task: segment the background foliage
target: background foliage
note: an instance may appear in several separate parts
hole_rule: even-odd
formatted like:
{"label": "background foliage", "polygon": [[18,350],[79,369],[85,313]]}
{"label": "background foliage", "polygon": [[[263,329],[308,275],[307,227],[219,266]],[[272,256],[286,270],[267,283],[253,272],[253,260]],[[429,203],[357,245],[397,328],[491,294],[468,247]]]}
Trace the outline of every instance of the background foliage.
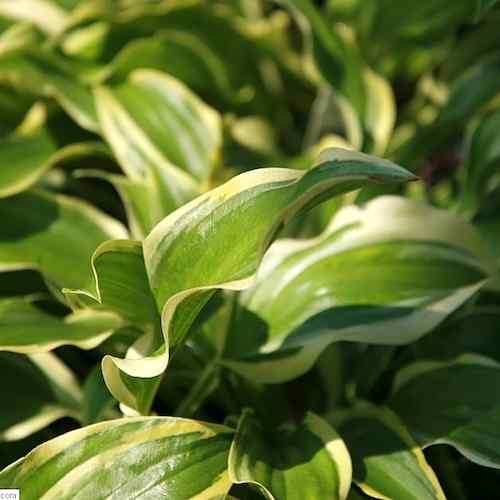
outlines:
{"label": "background foliage", "polygon": [[500,256],[500,8],[495,0],[333,0],[322,2],[307,0],[0,0],[0,469],[0,486],[21,488],[22,498],[118,498],[361,499],[495,499],[500,479],[500,286],[497,275]]}

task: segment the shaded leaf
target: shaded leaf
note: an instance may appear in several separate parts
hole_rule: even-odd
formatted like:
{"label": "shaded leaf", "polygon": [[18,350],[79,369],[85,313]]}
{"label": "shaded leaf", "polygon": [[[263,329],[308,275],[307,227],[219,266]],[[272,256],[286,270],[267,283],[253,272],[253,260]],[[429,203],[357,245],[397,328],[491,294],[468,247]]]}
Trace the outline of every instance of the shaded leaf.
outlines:
{"label": "shaded leaf", "polygon": [[99,128],[92,91],[78,77],[81,70],[68,61],[60,59],[52,53],[45,51],[30,50],[29,53],[17,54],[0,59],[0,79],[9,83],[19,89],[24,89],[38,95],[53,97],[75,122],[83,128],[93,132],[98,132]]}
{"label": "shaded leaf", "polygon": [[498,328],[500,321],[500,310],[496,308],[483,308],[479,307],[455,316],[429,335],[423,338],[418,342],[413,347],[419,358],[431,360],[450,360],[466,353],[472,353],[490,357],[500,362],[500,332]]}
{"label": "shaded leaf", "polygon": [[93,290],[90,259],[96,247],[105,240],[127,236],[125,228],[118,222],[84,202],[60,195],[54,195],[35,190],[27,191],[7,199],[0,199],[0,217],[4,222],[0,229],[0,270],[37,269],[50,281],[61,287],[79,288]]}
{"label": "shaded leaf", "polygon": [[41,176],[58,163],[91,155],[101,155],[105,152],[102,144],[97,142],[77,143],[58,148],[55,142],[46,129],[42,128],[27,136],[12,136],[0,141],[0,161],[3,166],[0,178],[0,197],[10,196],[28,188],[33,184],[38,181]]}
{"label": "shaded leaf", "polygon": [[1,412],[0,421],[0,441],[8,441],[19,440],[36,432],[58,419],[67,416],[77,417],[80,408],[81,392],[74,376],[70,371],[55,355],[48,353],[26,356],[19,354],[0,352],[0,358],[3,374],[0,380],[0,395],[4,408],[9,410]]}
{"label": "shaded leaf", "polygon": [[434,473],[428,464],[422,451],[412,439],[400,421],[392,414],[385,410],[364,406],[352,412],[352,416],[340,426],[340,432],[352,457],[354,480],[358,485],[368,496],[376,498],[387,498],[403,500],[445,499],[444,494]]}
{"label": "shaded leaf", "polygon": [[311,31],[314,57],[319,70],[325,79],[336,89],[347,98],[359,115],[363,117],[365,104],[364,85],[361,75],[361,64],[356,54],[344,41],[341,36],[326,23],[321,13],[310,0],[281,0],[284,4],[292,7],[292,11],[299,14],[305,20]]}
{"label": "shaded leaf", "polygon": [[500,408],[498,402],[500,398],[500,365],[492,360],[484,357],[470,355],[459,358],[454,362],[418,362],[404,368],[398,375],[395,385],[395,391],[388,404],[403,420],[420,443],[424,446],[436,444],[448,444],[454,447],[470,460],[484,466],[500,468]]}
{"label": "shaded leaf", "polygon": [[107,389],[103,378],[100,364],[93,369],[87,377],[83,385],[83,398],[82,421],[83,425],[87,425],[95,423],[104,418],[109,411],[116,403],[114,399]]}
{"label": "shaded leaf", "polygon": [[500,162],[500,140],[498,137],[498,130],[500,126],[500,110],[485,116],[479,123],[475,129],[470,139],[469,149],[465,164],[465,176],[462,195],[463,196],[461,208],[471,215],[477,212],[481,205],[482,200],[491,188],[491,182],[493,178],[498,172],[498,166]]}
{"label": "shaded leaf", "polygon": [[345,444],[335,431],[321,418],[311,413],[307,415],[302,423],[296,426],[276,430],[264,429],[260,423],[248,410],[241,417],[229,457],[229,473],[233,483],[248,483],[257,485],[269,500],[298,500],[309,497],[314,498],[343,499],[347,498],[351,482],[351,460]]}

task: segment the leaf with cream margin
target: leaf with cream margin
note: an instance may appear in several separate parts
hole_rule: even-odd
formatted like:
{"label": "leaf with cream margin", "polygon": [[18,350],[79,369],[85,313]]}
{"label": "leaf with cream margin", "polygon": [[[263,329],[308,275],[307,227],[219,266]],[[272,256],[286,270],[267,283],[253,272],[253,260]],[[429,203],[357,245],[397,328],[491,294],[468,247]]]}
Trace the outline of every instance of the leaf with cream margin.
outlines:
{"label": "leaf with cream margin", "polygon": [[200,193],[203,185],[207,183],[218,155],[221,142],[221,119],[217,112],[207,106],[182,83],[169,75],[153,70],[136,70],[131,73],[126,83],[110,87],[98,87],[95,92],[97,110],[101,129],[126,175],[133,182],[144,182],[157,189],[149,194],[160,208],[156,222]]}
{"label": "leaf with cream margin", "polygon": [[65,60],[59,59],[53,52],[32,50],[21,55],[15,54],[0,59],[0,79],[7,82],[17,89],[27,90],[35,94],[54,98],[69,116],[81,127],[92,132],[98,133],[99,129],[94,100],[91,89],[77,78],[82,70]]}
{"label": "leaf with cream margin", "polygon": [[169,352],[178,347],[184,340],[195,318],[217,289],[243,290],[251,285],[263,255],[279,228],[296,214],[330,197],[359,187],[373,181],[386,182],[401,182],[415,179],[407,171],[390,162],[366,155],[339,149],[325,150],[316,167],[307,172],[280,168],[254,170],[237,176],[223,185],[199,197],[164,219],[143,242],[144,258],[151,288],[162,318],[163,341],[158,345],[157,339],[143,340],[141,354],[134,359],[103,358],[103,372],[108,387],[115,397],[129,406],[133,401],[127,386],[133,376],[136,382],[161,375],[168,365]]}
{"label": "leaf with cream margin", "polygon": [[18,0],[14,1],[8,0],[0,0],[0,16],[22,21],[30,22],[42,31],[49,35],[54,36],[62,32],[65,26],[69,14],[55,2],[48,0]]}
{"label": "leaf with cream margin", "polygon": [[40,128],[33,133],[21,136],[13,135],[0,141],[0,161],[2,165],[2,170],[0,176],[0,197],[10,196],[26,189],[35,183],[51,168],[60,163],[89,156],[106,154],[103,144],[98,142],[85,142],[72,144],[59,148],[45,128]]}
{"label": "leaf with cream margin", "polygon": [[396,412],[405,423],[416,439],[424,447],[437,444],[447,444],[452,446],[470,460],[482,466],[500,468],[500,364],[484,356],[470,354],[462,356],[451,362],[423,361],[406,366],[396,376],[393,394],[388,403],[392,410]]}
{"label": "leaf with cream margin", "polygon": [[[112,311],[129,324],[136,325],[143,333],[128,348],[125,354],[126,358],[135,359],[160,346],[163,338],[161,334],[160,317],[149,283],[143,256],[142,244],[138,241],[126,240],[111,240],[99,245],[92,257],[92,264],[96,285],[96,293],[92,294],[84,290],[64,290],[65,296],[75,307],[86,306],[102,306],[105,310]],[[122,411],[128,415],[148,414],[161,377],[150,379],[134,379],[122,373],[113,383],[107,377],[107,386],[114,387],[118,385]],[[102,369],[104,374],[111,372],[111,378],[117,374],[110,356],[105,356],[102,362]]]}
{"label": "leaf with cream margin", "polygon": [[91,294],[83,290],[64,290],[65,295],[71,300],[74,296],[79,297],[84,296],[87,300],[87,305],[101,305],[107,310],[113,311],[129,323],[142,327],[159,324],[159,313],[149,285],[143,255],[142,245],[139,241],[127,240],[111,240],[103,243],[96,249],[92,257],[92,267],[96,284],[96,294]]}
{"label": "leaf with cream margin", "polygon": [[322,351],[332,342],[347,341],[386,345],[400,345],[412,342],[431,331],[483,285],[488,277],[489,261],[482,251],[481,240],[471,225],[447,213],[396,197],[382,197],[366,205],[364,209],[348,206],[340,210],[324,234],[311,240],[281,240],[271,247],[258,272],[256,285],[240,296],[241,308],[227,339],[223,364],[260,383],[280,383],[301,375],[311,368]]}
{"label": "leaf with cream margin", "polygon": [[366,128],[371,137],[372,145],[370,149],[374,154],[381,155],[385,152],[392,134],[396,120],[396,106],[395,97],[390,83],[382,76],[376,73],[367,67],[363,73],[366,92],[366,110],[364,119]]}
{"label": "leaf with cream margin", "polygon": [[38,43],[40,43],[40,33],[31,24],[23,22],[19,22],[4,30],[0,35],[0,56],[2,57],[34,46]]}
{"label": "leaf with cream margin", "polygon": [[0,199],[0,218],[4,221],[0,229],[0,270],[37,269],[50,282],[60,288],[64,286],[71,288],[94,290],[90,259],[97,246],[105,240],[127,237],[127,231],[120,223],[85,202],[61,195],[50,194],[39,190],[29,190],[6,199]]}
{"label": "leaf with cream margin", "polygon": [[[411,239],[418,240],[426,240],[445,243],[461,248],[477,258],[486,272],[491,273],[495,272],[495,263],[479,233],[470,223],[447,210],[439,209],[421,202],[411,200],[396,196],[388,195],[379,197],[367,203],[361,208],[353,205],[345,208],[334,218],[332,228],[336,229],[351,224],[365,223],[353,228],[354,233],[346,233],[346,237],[357,236],[364,243],[380,240],[401,239],[401,232],[411,226]],[[390,217],[390,225],[386,218]]]}
{"label": "leaf with cream margin", "polygon": [[[15,353],[0,352],[0,360],[2,368],[2,376],[0,380],[0,396],[3,406],[10,411],[1,411],[0,420],[0,441],[13,441],[25,438],[61,418],[69,416],[78,419],[82,397],[81,391],[76,379],[70,370],[52,353],[35,354],[27,356]],[[27,397],[19,397],[22,393]]]}
{"label": "leaf with cream margin", "polygon": [[444,500],[445,496],[435,474],[427,462],[421,449],[414,441],[400,420],[392,412],[364,403],[359,403],[339,427],[339,431],[345,442],[352,459],[354,480],[364,493],[373,498],[407,500]]}
{"label": "leaf with cream margin", "polygon": [[44,443],[0,472],[0,488],[19,488],[23,493],[23,500],[37,500],[43,498],[57,498],[61,500],[82,500],[90,497],[98,499],[111,498],[166,498],[173,500],[224,498],[232,485],[226,467],[234,431],[225,426],[172,417],[139,417],[107,421],[89,426],[64,434]]}
{"label": "leaf with cream margin", "polygon": [[343,440],[326,421],[311,413],[307,415],[302,423],[293,427],[285,427],[275,430],[264,429],[251,412],[247,411],[241,416],[229,456],[229,472],[231,480],[237,484],[249,483],[257,486],[268,500],[298,500],[309,498],[343,500],[347,498],[351,484],[352,470],[350,455]]}
{"label": "leaf with cream margin", "polygon": [[198,94],[219,96],[230,102],[235,102],[237,98],[237,90],[232,87],[231,79],[223,59],[198,35],[187,31],[172,29],[166,29],[151,37],[135,39],[129,43],[115,56],[113,60],[104,70],[102,75],[113,81],[124,79],[133,71],[139,68],[153,69],[167,73],[181,81]]}
{"label": "leaf with cream margin", "polygon": [[101,343],[111,335],[114,330],[122,326],[123,322],[118,316],[110,312],[88,309],[83,309],[70,314],[63,318],[51,315],[38,308],[33,301],[28,298],[9,298],[0,300],[0,351],[6,351],[22,353],[37,353],[50,351],[62,345],[74,345],[83,349],[92,349]]}

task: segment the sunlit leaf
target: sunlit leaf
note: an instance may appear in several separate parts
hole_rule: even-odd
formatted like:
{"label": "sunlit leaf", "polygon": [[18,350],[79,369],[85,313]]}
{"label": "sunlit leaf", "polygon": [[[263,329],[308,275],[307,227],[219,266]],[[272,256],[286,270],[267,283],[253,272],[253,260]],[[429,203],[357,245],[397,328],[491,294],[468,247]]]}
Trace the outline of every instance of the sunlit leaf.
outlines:
{"label": "sunlit leaf", "polygon": [[[203,103],[180,82],[166,74],[151,70],[137,70],[130,75],[128,82],[112,88],[103,87],[96,90],[97,106],[101,127],[126,175],[134,185],[145,183],[150,187],[149,196],[153,205],[151,211],[155,223],[200,192],[202,183],[207,182],[217,157],[220,144],[220,119],[217,113]],[[127,197],[137,194],[127,190]],[[138,204],[131,201],[129,209]]]}
{"label": "sunlit leaf", "polygon": [[[397,197],[382,197],[361,209],[351,205],[342,209],[322,236],[309,240],[279,240],[267,254],[259,271],[257,284],[243,295],[241,312],[228,339],[224,360],[226,365],[251,378],[263,382],[282,382],[298,376],[310,369],[321,352],[332,342],[343,341],[367,342],[371,344],[398,345],[412,342],[429,332],[483,285],[487,275],[488,260],[483,261],[462,250],[461,246],[484,257],[482,242],[471,225],[447,213]],[[427,213],[433,215],[430,223],[422,224]],[[455,231],[459,228],[464,229],[459,235]]]}
{"label": "sunlit leaf", "polygon": [[[131,377],[152,377],[160,375],[167,367],[169,351],[182,343],[198,313],[217,289],[244,289],[251,285],[263,254],[279,226],[291,219],[293,215],[328,197],[353,189],[373,180],[384,182],[400,182],[413,178],[406,171],[389,162],[349,151],[333,149],[325,152],[317,167],[307,172],[287,169],[263,169],[245,173],[189,203],[163,220],[144,241],[144,256],[150,284],[162,317],[164,341],[159,346],[157,342],[150,343],[150,352],[135,359],[120,360],[106,357],[104,375],[108,386],[118,400],[124,399],[116,385],[119,378],[118,367]],[[227,241],[232,241],[228,252]]]}
{"label": "sunlit leaf", "polygon": [[167,496],[170,500],[193,498],[216,498],[227,493],[231,485],[227,471],[227,459],[234,432],[227,427],[168,417],[150,417],[113,420],[96,424],[64,434],[37,447],[26,456],[0,472],[0,486],[4,488],[20,488],[25,500],[37,500],[43,497],[56,496],[61,499],[105,498],[111,495],[126,498],[139,494],[144,498],[159,498]]}
{"label": "sunlit leaf", "polygon": [[109,312],[86,309],[72,313],[62,318],[44,312],[28,299],[18,298],[0,300],[0,350],[24,353],[37,353],[51,350],[61,345],[74,345],[86,349],[94,348],[112,334],[122,323],[119,317]]}
{"label": "sunlit leaf", "polygon": [[129,322],[140,326],[153,325],[158,322],[159,316],[154,298],[150,289],[145,267],[141,243],[133,240],[110,240],[102,244],[97,248],[92,257],[92,266],[96,280],[97,293],[94,297],[84,291],[74,290],[65,290],[66,296],[83,295],[101,305],[105,308],[115,312]]}
{"label": "sunlit leaf", "polygon": [[41,30],[50,35],[55,35],[61,32],[64,28],[67,16],[67,14],[56,2],[49,0],[17,0],[13,2],[9,0],[0,0],[0,15],[14,19],[31,22]]}

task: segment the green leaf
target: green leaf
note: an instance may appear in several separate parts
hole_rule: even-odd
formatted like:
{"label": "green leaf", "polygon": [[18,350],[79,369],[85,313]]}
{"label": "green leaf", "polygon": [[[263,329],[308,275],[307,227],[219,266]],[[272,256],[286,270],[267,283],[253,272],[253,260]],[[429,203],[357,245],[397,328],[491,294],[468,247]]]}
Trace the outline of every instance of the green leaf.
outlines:
{"label": "green leaf", "polygon": [[471,215],[477,212],[480,207],[482,199],[488,192],[488,184],[490,184],[494,175],[498,173],[498,167],[500,160],[500,140],[498,137],[498,129],[500,126],[500,110],[485,116],[479,123],[475,129],[470,139],[469,149],[465,164],[465,176],[462,194],[463,198],[461,208]]}
{"label": "green leaf", "polygon": [[236,100],[237,94],[234,90],[225,63],[213,49],[205,43],[203,39],[195,33],[168,29],[152,37],[133,40],[120,51],[106,69],[110,79],[114,81],[124,79],[133,71],[140,68],[153,69],[167,73],[183,82],[197,93],[212,94],[216,92],[228,101]]}
{"label": "green leaf", "polygon": [[90,263],[90,259],[96,247],[105,240],[127,236],[126,230],[120,223],[87,204],[65,196],[49,194],[41,191],[32,190],[4,199],[0,199],[0,217],[4,222],[0,229],[0,270],[37,269],[51,282],[60,287],[80,288],[93,291],[94,287]]}
{"label": "green leaf", "polygon": [[55,142],[44,127],[29,135],[18,136],[14,135],[0,141],[0,161],[3,166],[0,178],[0,197],[10,196],[28,188],[36,182],[52,167],[63,162],[84,157],[103,154],[103,145],[98,142],[77,143],[68,145],[58,149]]}
{"label": "green leaf", "polygon": [[388,404],[402,419],[419,442],[424,446],[436,444],[448,444],[454,447],[470,460],[484,466],[500,468],[500,405],[500,364],[479,355],[470,355],[459,358],[454,362],[417,362],[404,368],[398,375],[395,382],[394,393]]}
{"label": "green leaf", "polygon": [[367,68],[364,70],[364,78],[366,93],[366,103],[365,126],[370,135],[373,146],[370,150],[374,154],[383,155],[386,149],[392,134],[396,119],[396,107],[395,98],[390,83],[382,76]]}
{"label": "green leaf", "polygon": [[73,374],[56,356],[50,353],[37,354],[26,356],[19,354],[0,352],[0,360],[3,374],[0,380],[0,396],[3,406],[7,411],[2,411],[0,418],[0,441],[10,441],[22,439],[34,433],[60,418],[68,416],[77,418],[82,396],[81,391]]}
{"label": "green leaf", "polygon": [[70,314],[63,318],[51,315],[41,310],[28,298],[0,299],[0,350],[23,353],[36,353],[50,351],[61,345],[74,345],[84,349],[92,349],[101,343],[123,324],[122,320],[113,313],[88,309],[78,311]]}
{"label": "green leaf", "polygon": [[417,354],[419,358],[430,360],[450,360],[466,353],[472,353],[490,357],[500,363],[500,347],[498,329],[500,322],[500,309],[495,307],[488,308],[484,307],[477,307],[461,314],[456,315],[446,322],[439,328],[423,338],[412,347]]}
{"label": "green leaf", "polygon": [[118,419],[96,424],[64,434],[37,447],[27,455],[0,472],[0,488],[19,488],[23,493],[23,500],[37,500],[43,497],[76,500],[87,498],[103,499],[114,495],[118,498],[131,498],[139,494],[142,498],[159,498],[166,497],[170,500],[184,500],[190,498],[223,498],[231,486],[227,471],[227,460],[234,431],[224,426],[168,417]]}
{"label": "green leaf", "polygon": [[28,53],[20,55],[15,54],[11,56],[0,59],[0,78],[18,89],[27,90],[35,94],[54,98],[75,122],[83,128],[92,132],[99,132],[99,128],[92,91],[78,79],[78,74],[82,70],[66,60],[60,59],[51,52],[32,50]]}
{"label": "green leaf", "polygon": [[390,162],[365,155],[338,149],[326,150],[318,166],[307,172],[280,168],[255,170],[243,174],[192,201],[163,220],[144,241],[144,257],[151,287],[161,314],[164,340],[161,344],[152,343],[148,355],[124,363],[116,358],[105,358],[104,374],[108,387],[118,400],[124,401],[123,384],[119,383],[118,366],[130,377],[152,377],[160,375],[166,368],[170,351],[182,343],[198,313],[217,289],[241,290],[251,285],[255,278],[255,273],[265,251],[279,227],[290,220],[295,214],[330,196],[354,189],[372,180],[383,182],[399,182],[412,179],[411,174]]}
{"label": "green leaf", "polygon": [[310,0],[281,0],[281,2],[291,7],[293,12],[298,14],[303,19],[301,24],[307,23],[311,32],[314,57],[319,70],[327,82],[347,98],[361,117],[364,115],[365,99],[364,83],[361,74],[361,63],[355,51],[345,43],[341,36],[328,25],[322,15]]}
{"label": "green leaf", "polygon": [[106,46],[106,42],[110,31],[110,23],[104,20],[91,23],[82,27],[76,28],[68,32],[61,41],[61,49],[68,56],[91,62],[99,58],[102,54]]}
{"label": "green leaf", "polygon": [[387,43],[394,42],[394,38],[415,39],[425,40],[432,37],[443,36],[443,32],[447,34],[461,23],[472,18],[474,14],[474,2],[469,0],[457,0],[451,3],[446,0],[424,0],[410,6],[396,0],[379,0],[377,4],[377,12],[373,19],[371,36],[376,37]]}
{"label": "green leaf", "polygon": [[382,410],[375,407],[363,405],[352,411],[351,415],[340,427],[340,432],[352,458],[354,480],[364,493],[371,497],[404,500],[446,499],[434,473],[428,464],[422,451],[412,439],[407,431],[397,417],[386,410]]}
{"label": "green leaf", "polygon": [[129,322],[140,326],[155,325],[159,320],[159,314],[149,284],[144,262],[141,243],[133,240],[110,240],[102,244],[97,248],[92,257],[92,267],[95,275],[97,292],[95,296],[80,290],[65,290],[66,296],[79,295],[85,296],[108,309],[115,312]]}
{"label": "green leaf", "polygon": [[12,53],[26,49],[33,46],[37,43],[40,43],[40,36],[36,29],[30,24],[22,22],[15,24],[1,33],[0,38],[0,56],[4,57]]}
{"label": "green leaf", "polygon": [[453,83],[447,102],[440,111],[436,119],[429,125],[421,128],[399,147],[394,156],[402,163],[416,168],[420,162],[452,137],[456,133],[462,130],[463,123],[493,100],[500,90],[500,60],[492,61],[488,60],[478,63]]}
{"label": "green leaf", "polygon": [[[299,376],[310,368],[327,345],[339,341],[367,342],[371,344],[399,345],[412,342],[432,330],[484,284],[488,271],[487,262],[477,257],[484,256],[482,242],[472,226],[448,213],[397,197],[380,197],[361,209],[351,205],[342,209],[322,236],[309,240],[282,240],[271,247],[260,268],[256,284],[241,297],[242,309],[228,338],[224,361],[225,365],[254,380],[264,383],[279,383]],[[456,245],[476,253],[476,258]]]}
{"label": "green leaf", "polygon": [[248,410],[241,416],[229,458],[229,473],[232,481],[238,484],[245,483],[256,484],[268,500],[300,500],[306,498],[326,498],[343,500],[347,497],[351,483],[351,460],[345,444],[336,432],[321,418],[311,413],[307,415],[302,423],[294,427],[287,427],[277,430],[264,429],[260,423]]}
{"label": "green leaf", "polygon": [[476,11],[474,20],[477,22],[491,9],[494,7],[498,0],[476,0]]}
{"label": "green leaf", "polygon": [[128,178],[134,182],[144,182],[155,188],[149,195],[158,208],[154,211],[156,222],[199,193],[202,184],[208,182],[221,142],[221,124],[219,115],[203,103],[180,82],[167,74],[152,70],[137,70],[132,73],[126,83],[111,88],[101,87],[96,90],[96,100],[99,119],[103,133]]}
{"label": "green leaf", "polygon": [[452,80],[458,77],[477,62],[482,59],[487,55],[491,55],[497,51],[498,44],[497,29],[497,19],[493,16],[487,16],[480,25],[477,26],[475,30],[471,30],[464,36],[459,38],[451,49],[442,65],[440,72],[446,80]]}
{"label": "green leaf", "polygon": [[87,377],[83,386],[82,423],[86,425],[92,424],[104,419],[106,415],[110,413],[110,409],[116,404],[116,400],[112,396],[107,389],[103,378],[100,364],[95,366]]}
{"label": "green leaf", "polygon": [[17,0],[13,2],[9,0],[0,0],[0,16],[4,16],[10,18],[30,22],[49,35],[57,35],[64,29],[67,18],[67,13],[56,3],[50,0]]}
{"label": "green leaf", "polygon": [[75,171],[75,176],[79,178],[95,178],[102,179],[111,183],[118,193],[124,206],[127,215],[128,223],[132,237],[142,241],[155,225],[157,221],[163,217],[163,210],[160,201],[156,195],[158,192],[158,186],[154,179],[150,177],[145,180],[132,180],[122,175],[113,174],[105,171],[87,169]]}
{"label": "green leaf", "polygon": [[499,76],[500,74],[500,60],[489,61],[481,62],[475,65],[455,82],[450,90],[450,95],[446,104],[439,116],[439,121],[443,124],[457,122],[465,119],[497,95],[500,90]]}

